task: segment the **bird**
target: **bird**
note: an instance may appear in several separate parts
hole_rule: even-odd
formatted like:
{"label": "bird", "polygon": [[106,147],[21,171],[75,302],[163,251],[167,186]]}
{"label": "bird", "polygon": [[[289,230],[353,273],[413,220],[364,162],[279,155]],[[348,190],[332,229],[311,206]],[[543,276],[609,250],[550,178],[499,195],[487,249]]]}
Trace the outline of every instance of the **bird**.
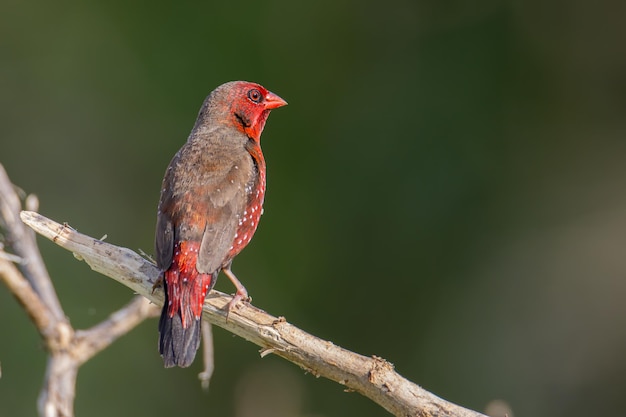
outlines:
{"label": "bird", "polygon": [[229,313],[241,300],[248,300],[248,292],[231,270],[232,261],[251,240],[257,228],[263,209],[266,185],[266,165],[260,144],[260,137],[271,110],[287,105],[286,101],[257,83],[242,81],[233,81],[221,85],[211,92],[203,102],[193,128],[186,142],[173,157],[167,168],[163,179],[157,213],[155,240],[155,256],[164,290],[164,303],[159,322],[159,351],[166,367],[189,367],[193,361],[200,343],[201,314],[205,297],[213,287],[221,270],[232,282],[237,291],[226,308]]}

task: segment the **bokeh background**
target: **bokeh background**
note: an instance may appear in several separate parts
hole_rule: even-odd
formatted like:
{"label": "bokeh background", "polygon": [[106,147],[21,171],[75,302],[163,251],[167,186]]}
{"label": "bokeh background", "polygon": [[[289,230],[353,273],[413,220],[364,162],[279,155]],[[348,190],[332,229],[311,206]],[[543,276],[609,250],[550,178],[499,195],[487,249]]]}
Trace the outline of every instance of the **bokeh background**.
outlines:
{"label": "bokeh background", "polygon": [[[165,166],[187,137],[203,98],[218,84],[237,79],[258,81],[291,104],[271,113],[262,142],[268,166],[268,190],[263,220],[250,246],[235,260],[234,269],[261,308],[348,349],[389,359],[401,374],[446,399],[477,410],[518,417],[620,415],[626,407],[626,69],[624,7],[615,2],[461,1],[243,1],[237,2],[2,1],[0,5],[0,160],[17,186],[40,197],[42,214],[97,237],[107,234],[110,242],[151,253],[158,195]],[[259,358],[258,348],[219,329],[215,330],[216,369],[208,395],[198,385],[199,360],[190,369],[163,369],[157,350],[157,322],[151,319],[80,369],[75,409],[81,416],[287,416],[291,417],[384,416],[388,414],[364,398],[275,357]],[[0,287],[0,416],[33,416],[46,362],[37,332],[7,290]],[[40,245],[67,315],[78,329],[94,325],[129,300],[127,289],[94,273],[68,253],[43,240]],[[223,276],[216,288],[233,292]]]}

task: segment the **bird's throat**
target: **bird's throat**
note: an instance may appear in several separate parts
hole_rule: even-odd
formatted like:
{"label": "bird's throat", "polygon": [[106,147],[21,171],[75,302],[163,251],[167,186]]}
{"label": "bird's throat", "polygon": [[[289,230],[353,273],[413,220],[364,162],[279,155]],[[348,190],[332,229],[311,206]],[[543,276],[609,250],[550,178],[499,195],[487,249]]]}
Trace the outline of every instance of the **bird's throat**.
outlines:
{"label": "bird's throat", "polygon": [[264,110],[255,117],[249,117],[248,115],[241,113],[234,113],[235,118],[237,119],[237,126],[239,130],[246,134],[249,138],[254,139],[257,143],[260,142],[260,137],[270,112],[270,110]]}

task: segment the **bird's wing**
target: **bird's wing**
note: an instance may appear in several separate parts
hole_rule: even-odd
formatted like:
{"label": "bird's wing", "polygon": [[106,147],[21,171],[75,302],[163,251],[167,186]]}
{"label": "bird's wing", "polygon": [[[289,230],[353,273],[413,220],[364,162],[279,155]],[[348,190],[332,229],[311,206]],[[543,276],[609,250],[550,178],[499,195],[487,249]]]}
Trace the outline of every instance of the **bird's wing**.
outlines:
{"label": "bird's wing", "polygon": [[169,215],[159,210],[157,216],[157,223],[155,239],[155,249],[157,266],[162,271],[167,270],[171,264],[173,256],[174,246],[174,230],[173,223]]}
{"label": "bird's wing", "polygon": [[209,204],[207,204],[206,221],[198,256],[196,267],[200,273],[211,273],[219,269],[228,261],[227,257],[236,238],[237,230],[247,202],[247,190],[249,183],[253,181],[254,167],[250,157],[247,153],[231,165],[229,170],[213,184],[208,185]]}

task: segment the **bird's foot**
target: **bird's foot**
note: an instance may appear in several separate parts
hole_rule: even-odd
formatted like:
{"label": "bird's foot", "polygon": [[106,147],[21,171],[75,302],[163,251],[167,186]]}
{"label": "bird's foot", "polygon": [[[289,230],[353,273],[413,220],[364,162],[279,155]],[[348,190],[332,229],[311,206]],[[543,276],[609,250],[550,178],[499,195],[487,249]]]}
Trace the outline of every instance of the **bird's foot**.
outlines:
{"label": "bird's foot", "polygon": [[163,275],[160,275],[155,282],[152,287],[152,292],[153,294],[155,290],[163,285],[164,280]]}
{"label": "bird's foot", "polygon": [[251,301],[251,297],[248,294],[245,288],[241,288],[235,293],[231,301],[227,304],[226,309],[226,320],[228,320],[229,315],[232,310],[240,307],[241,302],[249,303]]}

